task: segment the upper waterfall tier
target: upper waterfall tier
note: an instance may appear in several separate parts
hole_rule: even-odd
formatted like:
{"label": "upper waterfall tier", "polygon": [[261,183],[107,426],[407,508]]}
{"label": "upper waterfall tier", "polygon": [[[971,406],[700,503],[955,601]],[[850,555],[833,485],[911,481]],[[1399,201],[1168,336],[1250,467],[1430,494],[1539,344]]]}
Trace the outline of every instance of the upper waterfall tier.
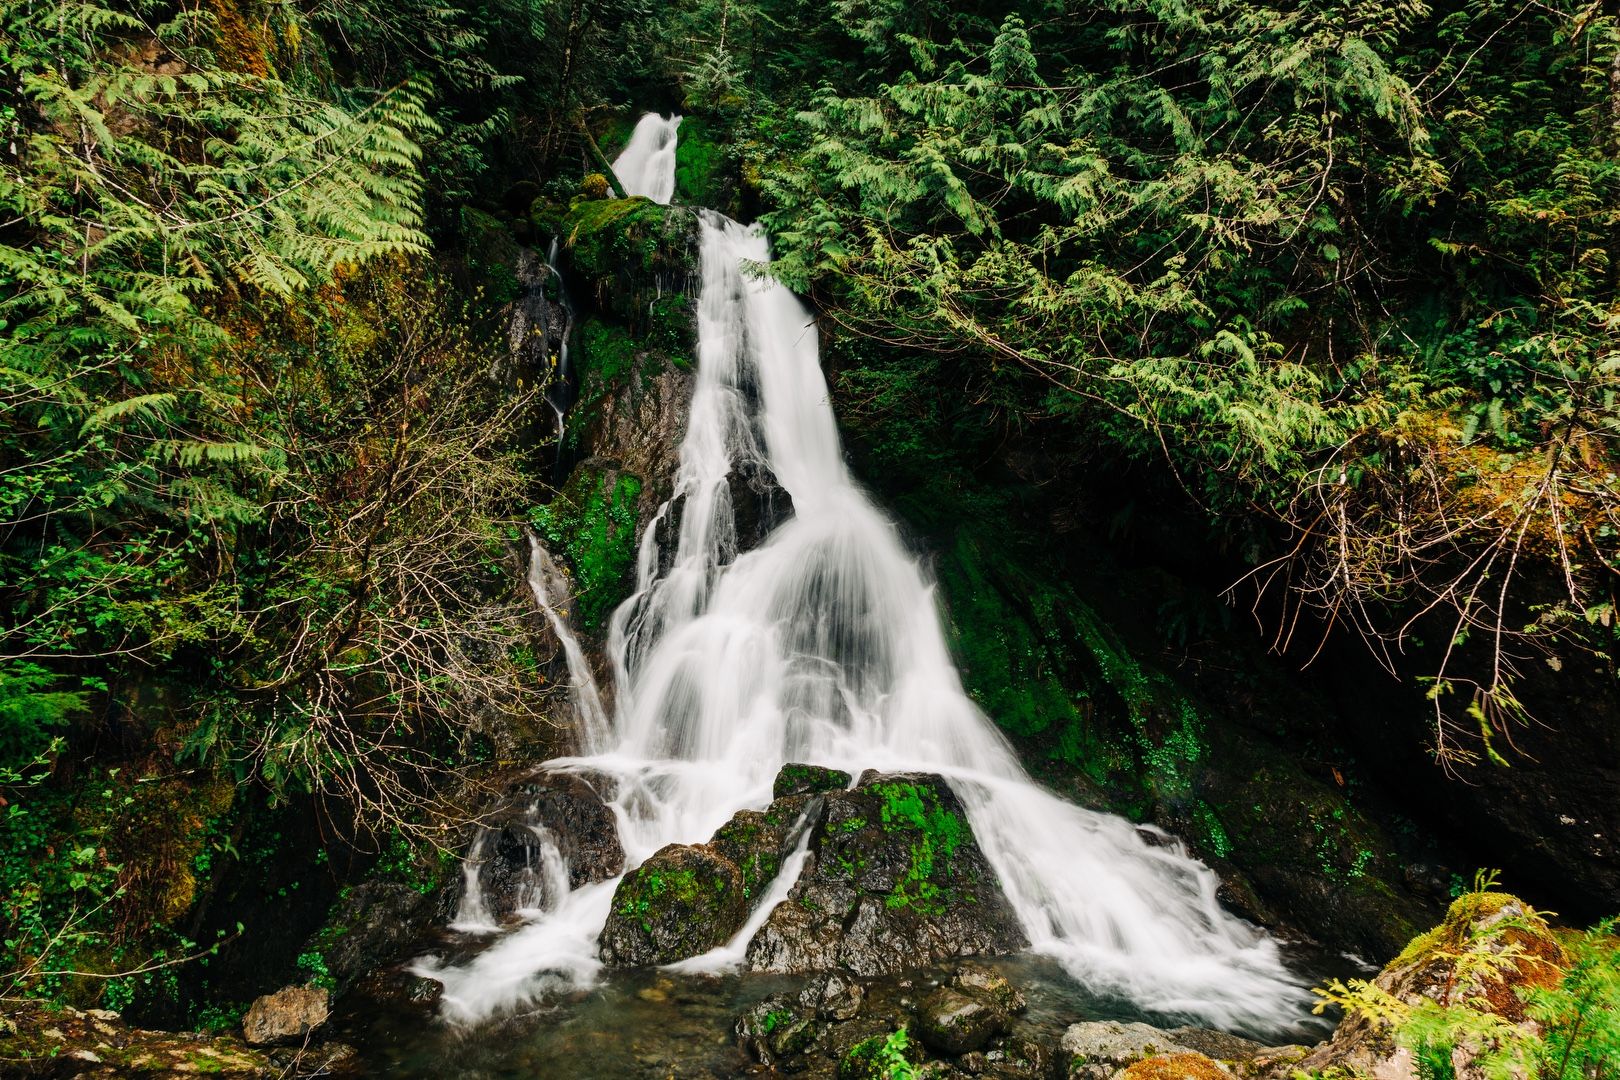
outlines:
{"label": "upper waterfall tier", "polygon": [[663,117],[649,113],[642,117],[635,128],[629,141],[611,166],[629,196],[642,196],[661,204],[668,204],[673,196],[675,185],[675,158],[677,147],[677,133],[681,120],[680,116]]}

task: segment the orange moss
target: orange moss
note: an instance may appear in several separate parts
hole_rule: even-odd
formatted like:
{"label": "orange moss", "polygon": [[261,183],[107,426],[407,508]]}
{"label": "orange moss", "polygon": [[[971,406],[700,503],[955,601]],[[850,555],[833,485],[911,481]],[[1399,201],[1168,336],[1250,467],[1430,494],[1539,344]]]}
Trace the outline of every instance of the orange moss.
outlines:
{"label": "orange moss", "polygon": [[1183,1053],[1157,1056],[1141,1060],[1129,1066],[1122,1075],[1124,1080],[1230,1080],[1230,1074],[1216,1062],[1202,1054],[1194,1053]]}

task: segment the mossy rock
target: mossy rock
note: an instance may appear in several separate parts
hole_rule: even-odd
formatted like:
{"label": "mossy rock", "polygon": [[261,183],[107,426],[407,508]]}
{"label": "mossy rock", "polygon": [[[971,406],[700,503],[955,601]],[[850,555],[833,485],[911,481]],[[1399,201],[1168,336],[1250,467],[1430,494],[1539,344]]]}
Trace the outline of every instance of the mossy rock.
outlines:
{"label": "mossy rock", "polygon": [[[1526,992],[1558,986],[1570,960],[1556,934],[1537,911],[1513,895],[1481,890],[1456,899],[1441,924],[1414,939],[1375,979],[1372,986],[1411,1007],[1434,1001],[1449,1008],[1464,1005],[1514,1024],[1527,1023]],[[1357,1074],[1381,1075],[1410,1066],[1410,1050],[1397,1044],[1389,1024],[1352,1010],[1338,1025],[1331,1040],[1299,1063],[1302,1070],[1338,1069]]]}
{"label": "mossy rock", "polygon": [[782,766],[773,782],[773,799],[783,799],[795,795],[814,794],[845,789],[850,785],[852,778],[848,772],[814,765],[790,763]]}
{"label": "mossy rock", "polygon": [[740,869],[710,845],[667,845],[626,876],[619,883],[600,940],[600,955],[608,966],[624,967],[666,964],[698,955],[725,943],[743,927],[748,911]]}
{"label": "mossy rock", "polygon": [[697,268],[696,215],[688,209],[659,205],[644,198],[576,200],[562,220],[559,231],[568,262],[567,271],[575,296],[589,298],[597,310],[607,312],[633,331],[643,329],[647,320],[644,309],[661,295],[688,293]]}
{"label": "mossy rock", "polygon": [[1021,927],[975,839],[960,802],[943,778],[929,774],[868,774],[855,789],[825,792],[809,841],[812,857],[786,901],[775,909],[749,945],[747,962],[751,969],[784,972],[845,971],[862,976],[890,974],[965,955],[1007,952],[1026,945]]}
{"label": "mossy rock", "polygon": [[719,121],[700,115],[686,115],[681,121],[676,149],[675,200],[681,204],[726,210],[734,209],[735,186],[729,174],[730,156],[728,147],[718,136],[725,129]]}
{"label": "mossy rock", "polygon": [[588,461],[577,467],[561,491],[549,502],[530,512],[531,523],[553,553],[566,559],[574,578],[573,610],[562,612],[579,628],[590,633],[603,628],[612,610],[628,595],[632,587],[638,537],[638,505],[643,485],[639,477],[615,469],[608,462]]}

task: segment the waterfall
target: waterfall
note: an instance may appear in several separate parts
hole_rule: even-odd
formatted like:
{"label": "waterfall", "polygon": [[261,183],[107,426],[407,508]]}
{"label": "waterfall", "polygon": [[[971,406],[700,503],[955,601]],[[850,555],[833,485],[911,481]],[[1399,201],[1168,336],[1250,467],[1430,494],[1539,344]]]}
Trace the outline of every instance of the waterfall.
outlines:
{"label": "waterfall", "polygon": [[[848,473],[820,365],[814,317],[787,288],[746,271],[770,258],[763,231],[703,211],[697,377],[673,495],[659,515],[676,533],[674,556],[661,561],[652,527],[642,539],[636,592],[613,615],[609,640],[617,707],[601,751],[553,764],[609,775],[619,783],[613,806],[630,867],[666,844],[703,842],[739,808],[765,806],[778,768],[794,760],[846,769],[935,772],[948,777],[1036,952],[1056,958],[1078,981],[1126,996],[1146,1010],[1195,1017],[1218,1027],[1275,1030],[1298,1020],[1305,996],[1266,934],[1220,908],[1215,875],[1176,844],[1150,844],[1129,821],[1073,806],[1035,785],[993,723],[967,697],[949,656],[933,589],[893,526]],[[569,893],[552,911],[506,936],[463,968],[420,967],[445,983],[445,1015],[470,1021],[559,985],[586,985],[601,970],[593,945],[611,905],[613,881]],[[794,514],[752,551],[737,552],[730,483],[737,473],[768,473],[791,496]],[[668,199],[673,169],[674,120],[647,117],[616,165],[627,188]]]}
{"label": "waterfall", "polygon": [[677,131],[681,121],[681,116],[664,117],[649,113],[642,117],[633,131],[630,140],[611,166],[629,196],[643,196],[661,204],[667,204],[673,196],[675,184],[675,161],[677,145]]}

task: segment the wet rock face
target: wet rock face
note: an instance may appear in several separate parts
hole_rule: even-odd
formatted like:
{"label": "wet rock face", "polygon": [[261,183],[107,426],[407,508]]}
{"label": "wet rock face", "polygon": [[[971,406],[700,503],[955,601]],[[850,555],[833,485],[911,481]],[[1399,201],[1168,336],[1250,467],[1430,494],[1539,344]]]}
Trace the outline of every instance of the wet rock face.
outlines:
{"label": "wet rock face", "polygon": [[567,864],[570,890],[608,879],[622,872],[625,859],[613,814],[589,781],[576,773],[544,772],[528,776],[514,786],[503,808],[486,820],[485,857],[477,876],[487,910],[496,918],[507,918],[525,903],[535,902],[536,870],[541,864],[543,843],[553,843]]}
{"label": "wet rock face", "polygon": [[724,944],[741,929],[749,913],[739,868],[710,845],[667,845],[626,876],[616,889],[610,913],[599,940],[600,957],[608,966],[623,967],[665,964],[697,955]]}
{"label": "wet rock face", "polygon": [[783,799],[794,795],[816,794],[842,790],[850,785],[852,778],[848,772],[814,765],[791,763],[783,766],[773,783],[773,799]]}
{"label": "wet rock face", "polygon": [[771,1066],[804,1053],[816,1043],[820,1033],[812,1018],[814,1014],[808,1013],[784,995],[772,995],[759,1003],[739,1017],[735,1029],[739,1047],[753,1059],[764,1065]]}
{"label": "wet rock face", "polygon": [[1014,951],[1027,943],[1017,919],[974,838],[959,801],[942,778],[930,774],[867,774],[855,790],[827,792],[814,822],[809,857],[787,900],[776,908],[749,945],[746,964],[751,970],[784,972],[845,971],[865,977],[896,972],[960,956]]}
{"label": "wet rock face", "polygon": [[323,988],[290,986],[255,1000],[246,1012],[243,1021],[243,1035],[248,1045],[257,1047],[295,1045],[306,1041],[312,1032],[325,1023],[330,1014],[328,991]]}
{"label": "wet rock face", "polygon": [[757,907],[769,889],[807,824],[806,815],[812,808],[812,799],[803,795],[777,799],[764,811],[742,810],[718,830],[709,843],[739,869],[744,894],[750,909]]}

